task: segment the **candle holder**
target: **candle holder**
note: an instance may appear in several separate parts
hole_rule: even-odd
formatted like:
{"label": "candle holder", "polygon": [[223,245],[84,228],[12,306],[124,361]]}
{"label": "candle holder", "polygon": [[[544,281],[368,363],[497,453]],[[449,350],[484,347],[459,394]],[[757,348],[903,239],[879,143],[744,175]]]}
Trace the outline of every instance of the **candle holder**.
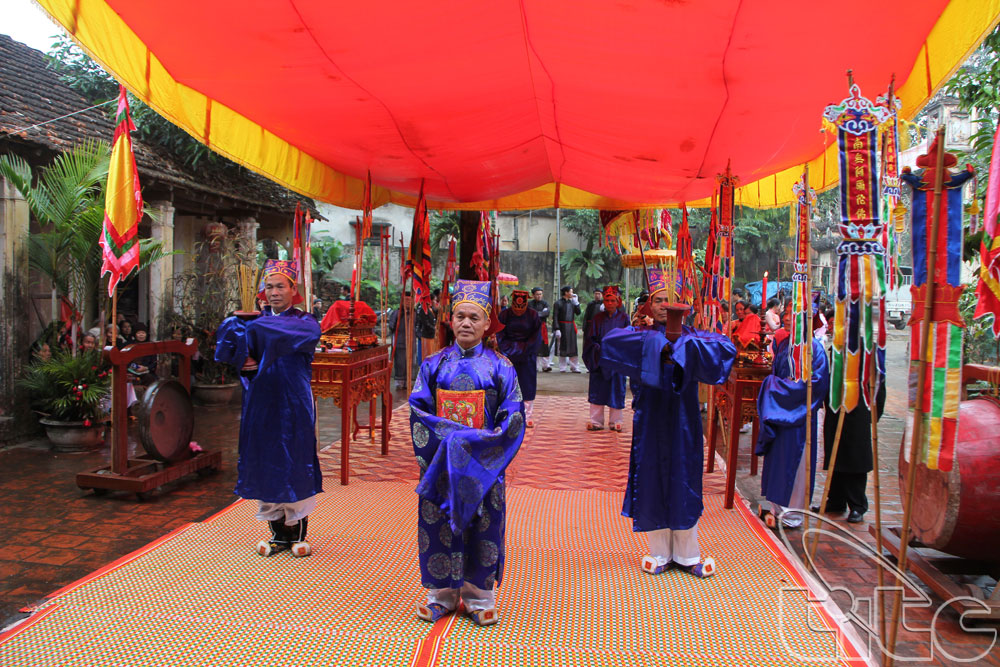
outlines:
{"label": "candle holder", "polygon": [[667,319],[665,327],[665,336],[671,343],[676,342],[683,332],[683,319],[690,310],[690,306],[686,304],[671,303],[667,305]]}

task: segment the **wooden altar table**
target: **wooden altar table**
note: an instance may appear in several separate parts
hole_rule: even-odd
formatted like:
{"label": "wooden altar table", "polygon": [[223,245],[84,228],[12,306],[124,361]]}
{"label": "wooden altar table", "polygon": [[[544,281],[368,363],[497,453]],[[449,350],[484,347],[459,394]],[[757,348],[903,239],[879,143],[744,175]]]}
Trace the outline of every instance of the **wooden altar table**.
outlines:
{"label": "wooden altar table", "polygon": [[[336,350],[316,353],[313,360],[311,385],[318,410],[318,398],[332,397],[335,404],[341,408],[341,485],[348,485],[350,472],[349,451],[355,412],[361,402],[370,402],[368,429],[371,435],[376,428],[381,429],[381,455],[388,455],[389,427],[392,411],[391,372],[391,346],[381,345],[374,347],[350,351]],[[381,396],[381,423],[375,423],[375,402]]]}
{"label": "wooden altar table", "polygon": [[770,366],[734,366],[726,383],[714,387],[714,397],[710,409],[707,438],[709,445],[707,472],[712,472],[714,468],[716,448],[719,431],[723,430],[723,440],[727,447],[726,489],[724,507],[731,510],[734,502],[736,473],[738,457],[740,429],[744,423],[752,422],[751,457],[751,475],[757,475],[757,457],[753,452],[759,430],[759,423],[757,417],[757,399],[762,382],[770,373]]}

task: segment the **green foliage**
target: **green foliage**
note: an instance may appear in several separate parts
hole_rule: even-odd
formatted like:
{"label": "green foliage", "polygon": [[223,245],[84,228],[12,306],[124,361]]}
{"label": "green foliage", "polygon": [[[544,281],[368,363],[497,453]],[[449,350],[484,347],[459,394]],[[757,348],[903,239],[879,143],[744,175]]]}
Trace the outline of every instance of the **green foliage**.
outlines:
{"label": "green foliage", "polygon": [[972,150],[960,155],[960,160],[973,164],[979,176],[979,197],[985,193],[990,160],[1000,107],[1000,25],[984,41],[979,48],[945,85],[943,91],[958,98],[961,109],[977,113],[977,129],[972,138]]}
{"label": "green foliage", "polygon": [[28,392],[32,407],[51,419],[65,421],[86,421],[97,422],[108,416],[104,408],[110,387],[110,372],[101,369],[98,351],[83,352],[74,357],[69,351],[54,349],[51,358],[45,361],[35,360],[28,368],[18,386]]}
{"label": "green foliage", "polygon": [[[428,216],[430,229],[430,237],[429,242],[432,249],[439,248],[446,239],[450,236],[456,238],[456,246],[460,238],[459,213],[456,211],[431,211]],[[459,255],[456,247],[456,257]]]}
{"label": "green foliage", "polygon": [[[194,168],[206,162],[233,169],[240,169],[237,165],[223,158],[160,115],[141,101],[130,95],[130,112],[137,128],[138,138],[150,145],[163,147],[189,167]],[[94,105],[118,99],[118,83],[85,53],[66,35],[60,35],[47,57],[49,67],[59,74],[60,80],[79,92]],[[116,112],[115,104],[107,104],[106,111],[112,119]]]}
{"label": "green foliage", "polygon": [[321,280],[333,272],[334,268],[347,256],[344,245],[341,241],[325,236],[318,236],[311,241],[311,251],[312,269],[314,274],[320,274],[317,278]]}
{"label": "green foliage", "polygon": [[561,218],[561,224],[567,229],[577,234],[585,243],[584,249],[570,249],[561,253],[560,264],[564,271],[563,276],[564,284],[577,286],[581,289],[585,278],[595,284],[602,282],[621,282],[622,269],[618,257],[610,248],[602,245],[603,229],[600,223],[599,211],[588,209],[580,209],[569,212]]}
{"label": "green foliage", "polygon": [[249,246],[236,230],[229,230],[228,234],[216,239],[197,243],[192,255],[193,263],[189,268],[173,275],[175,300],[173,309],[166,309],[162,318],[164,329],[159,336],[168,340],[170,330],[176,327],[183,327],[196,338],[201,359],[201,369],[196,378],[203,384],[225,384],[235,381],[236,371],[231,366],[215,361],[216,332],[222,321],[241,306],[239,277],[239,265],[257,266],[257,249]]}
{"label": "green foliage", "polygon": [[[0,156],[0,175],[9,180],[24,198],[41,229],[28,237],[28,255],[30,267],[52,282],[58,294],[66,296],[74,303],[88,308],[98,300],[102,288],[100,239],[103,231],[105,189],[110,153],[109,146],[104,142],[86,141],[59,155],[36,176],[27,162],[15,155]],[[160,242],[149,238],[139,239],[140,255],[139,272],[164,256]]]}
{"label": "green foliage", "polygon": [[991,328],[994,316],[989,315],[977,320],[973,318],[977,302],[974,283],[965,286],[959,300],[959,308],[966,326],[963,337],[963,363],[974,363],[994,365],[1000,365],[1000,342],[993,335]]}

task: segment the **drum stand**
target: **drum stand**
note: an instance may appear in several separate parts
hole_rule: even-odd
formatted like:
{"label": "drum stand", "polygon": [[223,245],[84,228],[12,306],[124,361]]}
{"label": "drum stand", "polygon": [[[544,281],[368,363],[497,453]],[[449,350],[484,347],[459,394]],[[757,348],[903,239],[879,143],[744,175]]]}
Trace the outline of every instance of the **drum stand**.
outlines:
{"label": "drum stand", "polygon": [[221,467],[221,451],[202,451],[182,460],[171,462],[147,456],[128,458],[128,420],[126,400],[126,380],[128,363],[147,355],[175,353],[180,355],[179,372],[181,382],[190,393],[190,376],[191,358],[197,350],[197,345],[190,339],[186,341],[165,341],[133,344],[121,349],[105,347],[103,357],[112,363],[112,428],[110,465],[76,474],[76,483],[80,489],[93,489],[96,495],[103,495],[109,491],[123,491],[136,494],[138,500],[144,500],[147,493],[166,483],[193,472],[214,471]]}
{"label": "drum stand", "polygon": [[[1000,621],[1000,584],[994,586],[992,594],[987,597],[983,588],[976,584],[963,584],[956,581],[956,576],[967,575],[982,575],[987,571],[995,580],[1000,579],[1000,565],[966,559],[930,549],[912,539],[908,550],[907,569],[934,592],[942,600],[950,601],[949,605],[960,615],[965,614],[963,622],[975,623]],[[884,546],[894,557],[898,557],[900,544],[900,526],[883,527],[882,536]],[[876,527],[869,525],[869,532],[874,536]]]}

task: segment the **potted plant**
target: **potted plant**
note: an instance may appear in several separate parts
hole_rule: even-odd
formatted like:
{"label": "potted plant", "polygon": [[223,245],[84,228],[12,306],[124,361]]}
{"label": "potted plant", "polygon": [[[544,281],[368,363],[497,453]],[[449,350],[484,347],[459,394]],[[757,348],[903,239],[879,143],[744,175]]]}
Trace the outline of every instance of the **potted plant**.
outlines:
{"label": "potted plant", "polygon": [[104,433],[108,418],[110,372],[103,369],[97,352],[80,353],[76,356],[65,350],[56,350],[48,360],[37,359],[30,365],[19,383],[22,389],[27,391],[33,408],[42,416],[40,420],[49,439],[58,450],[76,451],[96,448],[104,443]]}
{"label": "potted plant", "polygon": [[214,228],[208,241],[196,244],[189,269],[174,275],[174,306],[164,314],[163,320],[166,331],[161,332],[162,337],[169,338],[172,329],[180,327],[195,337],[198,344],[198,357],[194,367],[192,394],[204,405],[223,405],[230,402],[238,385],[236,371],[230,366],[215,361],[216,332],[222,321],[240,307],[238,279],[239,265],[250,263],[256,264],[256,248],[252,248],[234,231],[226,233]]}

